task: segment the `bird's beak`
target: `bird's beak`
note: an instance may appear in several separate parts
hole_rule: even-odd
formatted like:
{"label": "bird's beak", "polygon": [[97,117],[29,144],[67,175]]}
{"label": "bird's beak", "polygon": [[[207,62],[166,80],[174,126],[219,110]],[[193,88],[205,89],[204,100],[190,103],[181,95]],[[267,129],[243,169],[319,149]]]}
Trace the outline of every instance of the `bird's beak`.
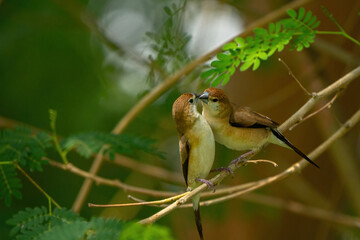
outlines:
{"label": "bird's beak", "polygon": [[206,92],[206,91],[202,93],[199,97],[200,100],[207,104],[208,104],[209,92]]}
{"label": "bird's beak", "polygon": [[198,100],[198,99],[200,96],[200,95],[196,93],[192,93],[195,97],[195,104],[197,104]]}

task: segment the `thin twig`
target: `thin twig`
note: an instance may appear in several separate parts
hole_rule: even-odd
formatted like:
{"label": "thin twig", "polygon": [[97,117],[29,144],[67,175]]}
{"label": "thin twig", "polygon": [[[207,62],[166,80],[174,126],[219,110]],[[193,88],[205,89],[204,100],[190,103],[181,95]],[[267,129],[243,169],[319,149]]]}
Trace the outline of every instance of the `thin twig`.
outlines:
{"label": "thin twig", "polygon": [[300,87],[306,94],[306,95],[311,96],[313,95],[308,91],[307,90],[296,77],[291,70],[287,64],[280,58],[277,59],[287,68],[287,69],[290,76],[297,82]]}
{"label": "thin twig", "polygon": [[[132,108],[129,111],[118,123],[113,130],[112,133],[118,134],[122,132],[137,115],[150,104],[154,101],[172,86],[178,82],[182,77],[188,74],[199,65],[203,63],[222,50],[223,43],[222,45],[210,52],[196,59],[174,74],[175,75],[170,76],[157,86],[154,88],[146,95]],[[288,9],[295,9],[313,0],[297,0],[281,7],[262,18],[249,25],[242,33],[226,42],[231,42],[237,37],[243,37],[251,34],[254,28],[263,26],[285,14]],[[84,203],[92,185],[92,180],[86,178],[77,196],[72,208],[75,212],[79,212]],[[89,172],[94,175],[97,174],[102,164],[103,160],[101,151],[94,160]]]}
{"label": "thin twig", "polygon": [[[88,203],[89,208],[90,207],[99,207],[103,208],[108,207],[127,207],[131,206],[148,205],[159,205],[174,201],[188,194],[190,192],[187,192],[176,195],[172,195],[171,197],[164,199],[152,201],[145,202],[139,203],[131,203],[111,204],[98,204]],[[259,160],[250,160],[246,161],[246,165],[248,163],[252,163],[256,164],[261,163],[270,163],[275,167],[279,166],[274,162],[269,160],[261,159],[257,159]],[[224,191],[220,191],[221,195]],[[72,169],[75,166],[71,166]],[[150,192],[151,190],[146,189]],[[229,189],[225,190],[225,191],[229,191],[227,190]],[[214,194],[211,196],[215,196]],[[129,189],[129,184],[128,187]]]}
{"label": "thin twig", "polygon": [[125,207],[134,206],[153,205],[159,205],[174,201],[188,194],[190,192],[186,192],[172,197],[160,200],[153,201],[149,201],[145,202],[146,201],[133,203],[115,204],[97,204],[89,203],[88,206],[91,207],[105,208],[112,207]]}
{"label": "thin twig", "polygon": [[46,191],[37,184],[36,181],[31,178],[16,162],[15,166],[33,185],[48,199],[51,200],[51,201],[56,207],[61,208],[61,207],[50,195],[46,193]]}
{"label": "thin twig", "polygon": [[47,158],[45,159],[48,160],[50,165],[54,166],[67,171],[71,172],[75,174],[83,177],[87,179],[90,179],[98,184],[102,184],[104,185],[116,187],[122,189],[126,192],[126,191],[143,194],[156,197],[164,197],[173,196],[179,193],[161,191],[148,189],[134,186],[126,184],[117,179],[112,180],[100,177],[87,172],[76,167],[72,164],[71,163],[65,164],[60,163]]}
{"label": "thin twig", "polygon": [[332,105],[339,95],[339,93],[337,93],[329,102],[319,109],[311,113],[289,128],[290,132],[291,131],[298,125],[308,119],[317,114],[326,108],[330,109]]}
{"label": "thin twig", "polygon": [[166,169],[156,166],[148,164],[146,164],[124,156],[116,155],[114,160],[108,160],[108,157],[104,156],[104,157],[109,163],[118,165],[130,169],[139,173],[159,179],[166,182],[169,182],[177,184],[184,184],[184,180],[182,175],[176,172],[172,172]]}
{"label": "thin twig", "polygon": [[[240,199],[251,202],[272,207],[286,210],[291,212],[297,214],[305,216],[316,219],[322,220],[341,225],[357,227],[358,229],[360,226],[360,218],[347,215],[312,206],[308,206],[296,201],[289,201],[279,198],[263,194],[260,194],[251,192],[243,195],[239,197]],[[208,200],[200,202],[200,206],[208,206],[214,204],[213,200]],[[134,197],[129,195],[128,198],[136,202],[141,203],[146,201]],[[180,208],[192,208],[192,203],[180,205]],[[149,205],[155,207],[160,207],[164,208],[170,205]]]}
{"label": "thin twig", "polygon": [[256,160],[247,160],[246,163],[255,163],[253,164],[262,163],[269,163],[273,165],[274,167],[278,167],[278,164],[270,160],[262,159],[258,159]]}

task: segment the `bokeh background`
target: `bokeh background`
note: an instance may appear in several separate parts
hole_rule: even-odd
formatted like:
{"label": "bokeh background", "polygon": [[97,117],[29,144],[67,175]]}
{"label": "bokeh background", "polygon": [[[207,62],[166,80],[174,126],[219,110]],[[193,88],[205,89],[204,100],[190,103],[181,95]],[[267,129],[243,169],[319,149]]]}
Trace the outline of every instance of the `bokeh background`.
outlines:
{"label": "bokeh background", "polygon": [[[57,129],[60,136],[87,131],[110,131],[122,117],[143,96],[166,78],[196,58],[212,50],[239,33],[249,24],[289,2],[282,0],[208,0],[204,1],[134,0],[38,0],[32,1],[0,0],[0,128],[7,128],[19,123],[49,131],[48,109],[52,108],[58,111]],[[354,216],[360,216],[360,202],[355,201],[359,193],[360,129],[358,125],[317,160],[322,169],[309,166],[298,175],[268,186],[246,197],[203,208],[202,213],[205,239],[360,239],[360,229],[318,220],[290,212],[282,207],[276,207],[276,201],[289,200]],[[310,48],[300,52],[286,50],[273,56],[256,71],[237,72],[224,89],[236,104],[249,106],[281,123],[289,117],[307,101],[307,97],[277,59],[282,58],[310,92],[316,92],[338,79],[360,64],[360,47],[340,36],[318,36]],[[167,154],[165,160],[149,156],[138,157],[137,161],[158,166],[180,174],[176,128],[171,116],[172,103],[183,92],[200,92],[208,86],[199,77],[201,65],[144,110],[127,128],[125,132],[155,139],[159,148]],[[360,81],[355,80],[331,107],[284,134],[306,154],[314,149],[347,120],[360,106]],[[356,39],[360,39],[360,0],[334,1],[313,1],[303,6],[321,20],[320,30],[337,30],[336,25],[320,10],[323,4],[349,34]],[[34,179],[62,205],[70,209],[84,179],[47,165],[43,173],[31,173]],[[277,161],[278,169],[266,164],[249,165],[239,169],[233,179],[229,178],[222,184],[233,185],[260,179],[280,172],[299,159],[294,152],[275,146],[268,146],[258,157]],[[98,174],[111,179],[116,178],[129,184],[153,189],[179,191],[184,190],[185,186],[170,184],[106,162]],[[8,239],[10,227],[4,222],[18,211],[27,207],[47,205],[47,200],[23,178],[23,200],[15,200],[11,208],[0,205],[0,239]],[[168,226],[176,239],[198,239],[192,209],[178,209],[159,221],[163,225]],[[93,216],[116,217],[127,220],[144,218],[156,212],[158,208],[146,207],[99,210],[84,206],[80,215],[89,218]],[[126,193],[106,186],[93,186],[87,202],[103,203],[127,201]],[[217,144],[215,167],[224,166],[239,154]],[[71,153],[70,161],[85,170],[89,169],[91,161]],[[169,23],[170,15],[164,10],[164,6],[181,11]],[[165,42],[166,37],[175,41]],[[60,159],[54,152],[53,159]]]}

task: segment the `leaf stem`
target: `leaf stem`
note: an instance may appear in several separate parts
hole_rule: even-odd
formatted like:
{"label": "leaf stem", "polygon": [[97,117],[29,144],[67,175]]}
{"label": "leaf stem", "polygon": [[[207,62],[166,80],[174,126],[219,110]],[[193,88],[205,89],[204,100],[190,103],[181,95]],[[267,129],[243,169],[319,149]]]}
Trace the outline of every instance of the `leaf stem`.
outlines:
{"label": "leaf stem", "polygon": [[55,110],[51,109],[49,110],[50,118],[50,125],[52,132],[52,137],[55,147],[59,154],[64,164],[68,164],[68,162],[67,155],[66,157],[68,151],[63,151],[60,146],[59,142],[57,138],[56,129],[56,123],[57,113]]}
{"label": "leaf stem", "polygon": [[0,162],[0,165],[9,165],[15,163],[11,161],[3,161],[5,162]]}
{"label": "leaf stem", "polygon": [[340,35],[344,37],[349,39],[349,40],[353,42],[359,46],[360,46],[360,42],[349,35],[344,31],[315,31],[316,34],[322,34],[326,35],[324,34],[331,35]]}
{"label": "leaf stem", "polygon": [[[15,163],[15,167],[32,183],[41,193],[43,193],[46,198],[56,206],[56,207],[61,208],[61,206],[48,194],[27,174],[17,163]],[[51,207],[49,207],[49,211],[51,211]]]}

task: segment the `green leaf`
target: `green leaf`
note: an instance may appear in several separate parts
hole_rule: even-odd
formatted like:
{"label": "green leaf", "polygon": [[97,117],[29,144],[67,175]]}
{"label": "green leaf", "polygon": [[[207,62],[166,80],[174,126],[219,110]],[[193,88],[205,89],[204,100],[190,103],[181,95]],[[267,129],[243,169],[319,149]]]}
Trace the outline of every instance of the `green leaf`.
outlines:
{"label": "green leaf", "polygon": [[320,21],[318,21],[312,26],[310,27],[313,29],[317,28],[320,24]]}
{"label": "green leaf", "polygon": [[164,10],[169,16],[172,16],[172,13],[170,8],[166,6],[165,5]]}
{"label": "green leaf", "polygon": [[265,52],[260,52],[258,56],[259,58],[263,60],[267,60],[268,56]]}
{"label": "green leaf", "polygon": [[249,68],[250,68],[253,63],[252,59],[251,61],[248,61],[242,64],[240,68],[240,71],[245,71]]}
{"label": "green leaf", "polygon": [[217,77],[211,84],[212,87],[215,87],[221,83],[225,76],[226,75],[228,75],[224,73],[218,76]]}
{"label": "green leaf", "polygon": [[278,34],[280,32],[282,24],[279,22],[278,21],[275,25],[275,32]]}
{"label": "green leaf", "polygon": [[291,9],[287,10],[287,13],[290,17],[295,18],[297,17],[297,15],[296,11],[292,10],[294,9]]}
{"label": "green leaf", "polygon": [[227,54],[223,53],[219,53],[218,55],[217,53],[217,58],[222,61],[226,61],[230,59],[230,56]]}
{"label": "green leaf", "polygon": [[238,38],[235,38],[235,42],[241,47],[244,47],[246,44],[244,39],[240,37],[236,37]]}
{"label": "green leaf", "polygon": [[315,23],[317,19],[316,15],[315,17],[314,15],[308,23],[309,26],[313,25]]}
{"label": "green leaf", "polygon": [[252,68],[253,71],[257,70],[260,65],[260,61],[257,57],[254,61],[253,70]]}
{"label": "green leaf", "polygon": [[89,231],[88,236],[89,234],[88,239],[94,240],[115,239],[119,239],[125,225],[124,222],[114,219],[93,218],[92,218],[90,222],[91,231]]}
{"label": "green leaf", "polygon": [[85,236],[87,231],[90,227],[89,223],[85,221],[76,221],[69,224],[67,224],[57,225],[51,228],[51,230],[43,233],[38,239],[39,240],[74,240],[85,239],[84,236]]}
{"label": "green leaf", "polygon": [[229,82],[230,78],[230,74],[225,74],[225,75],[222,82],[222,86],[224,86]]}
{"label": "green leaf", "polygon": [[275,33],[275,24],[271,22],[269,25],[269,33],[271,34]]}
{"label": "green leaf", "polygon": [[206,79],[215,73],[217,71],[214,69],[209,69],[201,73],[200,77],[203,79]]}
{"label": "green leaf", "polygon": [[42,224],[47,221],[48,221],[49,217],[48,213],[46,208],[42,206],[43,207],[27,208],[17,213],[11,218],[5,222],[8,224],[13,226],[9,236],[13,236],[17,234],[24,233],[28,232]]}
{"label": "green leaf", "polygon": [[162,226],[157,225],[153,225],[155,224],[149,226],[143,225],[136,223],[128,223],[124,228],[118,240],[135,240],[139,239],[146,240],[171,240],[175,239],[171,236],[169,229]]}
{"label": "green leaf", "polygon": [[84,133],[73,135],[69,137],[62,140],[61,144],[62,148],[67,150],[71,149],[75,149],[82,157],[89,158],[93,154],[97,154],[106,145],[107,153],[112,152],[126,155],[130,156],[134,156],[134,152],[139,151],[143,151],[157,156],[164,159],[163,153],[158,150],[154,145],[155,141],[151,139],[146,138],[137,136],[122,134],[119,135],[115,134],[96,132],[87,132],[89,133]]}
{"label": "green leaf", "polygon": [[305,9],[302,7],[300,7],[298,16],[298,20],[300,20],[301,21],[305,14]]}
{"label": "green leaf", "polygon": [[236,49],[237,48],[237,44],[235,42],[232,42],[228,43],[223,46],[223,50],[226,51],[230,49]]}
{"label": "green leaf", "polygon": [[264,36],[268,35],[267,30],[263,28],[256,28],[255,27],[254,32],[256,35]]}
{"label": "green leaf", "polygon": [[308,11],[303,21],[305,23],[306,23],[311,19],[312,13],[311,11]]}
{"label": "green leaf", "polygon": [[0,199],[4,199],[5,201],[5,205],[8,207],[12,206],[11,205],[12,197],[14,197],[21,200],[22,196],[20,190],[22,187],[20,180],[17,175],[15,166],[13,165],[6,165],[0,164]]}

